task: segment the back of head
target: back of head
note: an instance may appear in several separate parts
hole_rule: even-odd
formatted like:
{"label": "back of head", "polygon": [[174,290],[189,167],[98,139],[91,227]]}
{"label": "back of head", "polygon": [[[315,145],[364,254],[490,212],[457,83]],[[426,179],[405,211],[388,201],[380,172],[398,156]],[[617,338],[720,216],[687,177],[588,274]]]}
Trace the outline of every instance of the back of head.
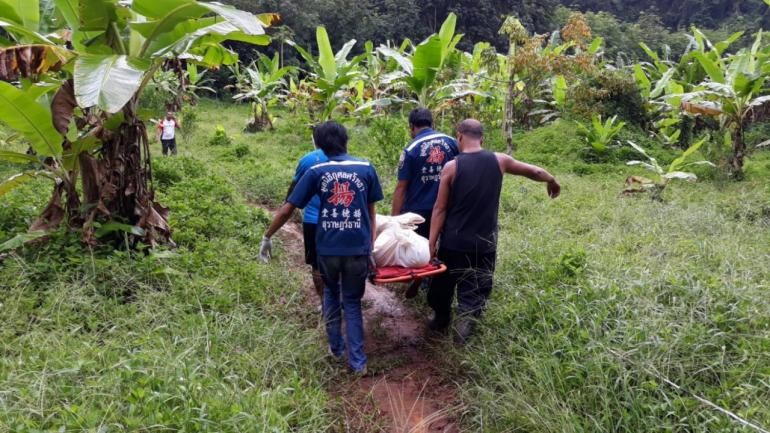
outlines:
{"label": "back of head", "polygon": [[472,140],[482,140],[484,133],[482,124],[478,120],[472,119],[466,119],[459,123],[457,127],[457,131],[458,135],[462,135]]}
{"label": "back of head", "polygon": [[326,156],[331,157],[342,155],[347,153],[347,149],[348,137],[346,129],[339,123],[332,121],[328,121],[316,126],[313,130],[313,139],[317,147],[323,151]]}
{"label": "back of head", "polygon": [[433,117],[431,111],[425,108],[416,108],[410,112],[409,119],[409,123],[411,127],[416,128],[424,128],[433,126]]}

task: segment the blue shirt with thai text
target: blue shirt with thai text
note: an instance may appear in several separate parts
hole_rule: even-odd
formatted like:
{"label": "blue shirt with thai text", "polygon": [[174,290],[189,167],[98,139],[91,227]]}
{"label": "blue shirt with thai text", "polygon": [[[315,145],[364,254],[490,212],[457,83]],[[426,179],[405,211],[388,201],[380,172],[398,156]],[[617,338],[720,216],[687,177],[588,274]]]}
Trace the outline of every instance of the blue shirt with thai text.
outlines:
{"label": "blue shirt with thai text", "polygon": [[318,164],[310,168],[300,180],[287,201],[296,207],[303,208],[317,195],[320,199],[320,204],[316,240],[318,254],[322,256],[352,256],[369,255],[372,250],[372,231],[369,205],[383,199],[382,189],[375,169],[369,162],[346,155],[330,157],[328,162]]}
{"label": "blue shirt with thai text", "polygon": [[408,181],[406,197],[402,210],[403,213],[409,212],[426,213],[432,211],[438,194],[441,171],[446,163],[453,160],[459,153],[458,145],[454,139],[445,134],[439,133],[430,128],[426,128],[419,133],[403,152],[399,164],[398,181]]}

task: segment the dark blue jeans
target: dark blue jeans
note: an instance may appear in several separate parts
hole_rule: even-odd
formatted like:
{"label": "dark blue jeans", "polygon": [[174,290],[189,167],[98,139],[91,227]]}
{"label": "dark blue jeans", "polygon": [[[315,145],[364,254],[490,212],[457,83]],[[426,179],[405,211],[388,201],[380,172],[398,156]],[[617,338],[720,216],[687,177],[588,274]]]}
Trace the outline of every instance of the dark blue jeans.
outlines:
{"label": "dark blue jeans", "polygon": [[[369,260],[367,256],[318,256],[318,262],[320,271],[325,285],[323,307],[325,323],[330,350],[334,356],[342,356],[347,346],[348,361],[353,371],[360,371],[366,366],[367,360],[364,350],[364,334],[361,304],[369,269]],[[347,345],[343,339],[341,327],[342,315],[340,300],[344,308],[344,314],[346,323]]]}

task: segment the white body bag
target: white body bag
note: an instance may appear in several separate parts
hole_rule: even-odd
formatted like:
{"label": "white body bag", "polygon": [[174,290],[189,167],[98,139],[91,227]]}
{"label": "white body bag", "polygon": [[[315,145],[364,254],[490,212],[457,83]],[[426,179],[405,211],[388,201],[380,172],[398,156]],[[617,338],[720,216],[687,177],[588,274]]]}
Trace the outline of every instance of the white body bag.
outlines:
{"label": "white body bag", "polygon": [[377,267],[394,266],[399,266],[407,268],[422,268],[430,263],[429,241],[415,232],[418,225],[425,222],[425,218],[413,213],[409,213],[393,217],[380,215],[376,216],[377,230],[377,236],[373,253]]}

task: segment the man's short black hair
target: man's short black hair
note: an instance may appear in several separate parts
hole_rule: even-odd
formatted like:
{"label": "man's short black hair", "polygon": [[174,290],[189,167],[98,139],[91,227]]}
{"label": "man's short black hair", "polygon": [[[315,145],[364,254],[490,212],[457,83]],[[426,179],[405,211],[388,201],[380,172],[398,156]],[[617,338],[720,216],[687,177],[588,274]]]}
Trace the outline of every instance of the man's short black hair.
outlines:
{"label": "man's short black hair", "polygon": [[313,138],[317,147],[323,151],[325,155],[330,157],[342,155],[347,153],[347,149],[348,137],[346,129],[339,123],[332,121],[328,121],[314,127],[313,130]]}
{"label": "man's short black hair", "polygon": [[431,111],[425,108],[417,108],[412,110],[409,116],[409,122],[410,126],[420,128],[429,127],[433,127],[433,117]]}

